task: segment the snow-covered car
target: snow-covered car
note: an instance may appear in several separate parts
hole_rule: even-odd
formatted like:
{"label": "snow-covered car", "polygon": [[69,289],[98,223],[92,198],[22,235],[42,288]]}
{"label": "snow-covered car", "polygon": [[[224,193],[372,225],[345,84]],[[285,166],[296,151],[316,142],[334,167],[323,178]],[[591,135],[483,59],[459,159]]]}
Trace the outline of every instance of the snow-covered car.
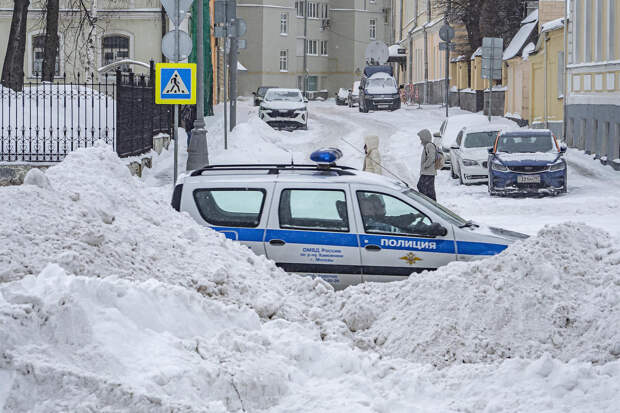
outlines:
{"label": "snow-covered car", "polygon": [[489,173],[488,189],[491,195],[524,194],[551,194],[555,195],[567,192],[567,165],[564,155],[566,151],[566,146],[558,144],[557,140],[549,130],[533,129],[503,132],[498,135],[493,148],[489,149],[488,169]]}
{"label": "snow-covered car", "polygon": [[400,96],[395,79],[390,73],[382,72],[376,72],[368,77],[363,77],[360,84],[359,107],[359,111],[366,113],[371,110],[395,110],[400,108],[401,104]]}
{"label": "snow-covered car", "polygon": [[347,104],[348,96],[350,91],[344,88],[340,88],[337,94],[336,95],[336,105],[345,105]]}
{"label": "snow-covered car", "polygon": [[259,117],[272,127],[282,129],[296,129],[298,128],[307,129],[308,116],[307,103],[307,99],[303,97],[302,92],[298,89],[271,88],[267,91],[259,109]]}
{"label": "snow-covered car", "polygon": [[462,184],[485,183],[488,181],[488,151],[494,144],[500,129],[497,125],[488,125],[479,127],[466,127],[461,130],[457,136],[456,141],[450,148],[450,155],[451,161],[450,166],[452,179],[459,179]]}
{"label": "snow-covered car", "polygon": [[256,92],[251,92],[254,96],[254,106],[260,106],[260,104],[264,98],[264,97],[266,93],[269,89],[274,88],[274,86],[262,86],[258,88]]}
{"label": "snow-covered car", "polygon": [[328,148],[314,152],[311,157],[315,164],[212,165],[181,175],[176,184],[171,204],[176,210],[186,212],[199,223],[222,233],[228,238],[242,243],[260,255],[265,255],[286,271],[322,278],[340,288],[366,281],[388,281],[404,279],[411,274],[434,269],[454,261],[468,261],[498,254],[515,241],[527,237],[521,234],[477,224],[465,220],[446,208],[399,181],[375,174],[336,165],[335,161],[343,154],[337,149]]}
{"label": "snow-covered car", "polygon": [[348,99],[348,106],[352,108],[355,104],[359,105],[359,91],[360,81],[354,81],[353,85],[351,90],[349,90]]}
{"label": "snow-covered car", "polygon": [[493,117],[490,124],[487,117],[479,114],[465,114],[459,115],[451,116],[443,121],[439,131],[434,133],[435,139],[433,141],[443,152],[445,156],[445,162],[444,169],[449,169],[451,164],[450,153],[450,147],[455,143],[459,132],[465,127],[469,127],[491,125],[497,125],[503,128],[517,128],[518,126],[514,121],[501,117]]}

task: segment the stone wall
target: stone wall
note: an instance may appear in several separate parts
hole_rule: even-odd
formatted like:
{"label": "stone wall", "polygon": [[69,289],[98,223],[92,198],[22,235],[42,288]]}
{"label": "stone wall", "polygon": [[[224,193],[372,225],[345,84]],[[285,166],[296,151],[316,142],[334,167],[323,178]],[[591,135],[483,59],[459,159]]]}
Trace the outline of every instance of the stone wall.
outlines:
{"label": "stone wall", "polygon": [[484,96],[482,90],[476,90],[467,92],[459,91],[461,108],[468,111],[473,112],[478,112],[483,109],[484,101]]}
{"label": "stone wall", "polygon": [[[491,116],[504,116],[505,98],[505,91],[494,91],[491,100]],[[488,116],[489,110],[489,92],[488,90],[484,92],[484,114]]]}

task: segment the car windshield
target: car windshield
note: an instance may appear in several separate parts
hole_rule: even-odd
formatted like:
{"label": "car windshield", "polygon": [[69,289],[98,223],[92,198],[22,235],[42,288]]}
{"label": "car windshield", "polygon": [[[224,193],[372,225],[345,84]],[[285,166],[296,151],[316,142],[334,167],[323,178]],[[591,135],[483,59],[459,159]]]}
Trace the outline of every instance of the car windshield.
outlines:
{"label": "car windshield", "polygon": [[377,78],[375,79],[369,79],[368,82],[368,87],[378,87],[376,88],[382,87],[380,88],[387,87],[395,87],[395,83],[394,79],[390,78]]}
{"label": "car windshield", "polygon": [[467,221],[448,209],[436,202],[422,194],[414,190],[410,189],[406,189],[403,193],[410,198],[429,209],[434,213],[452,224],[460,227],[466,225]]}
{"label": "car windshield", "polygon": [[351,91],[352,95],[357,95],[359,94],[359,90],[360,82],[358,81],[353,84],[353,87]]}
{"label": "car windshield", "polygon": [[552,137],[546,134],[544,135],[516,136],[512,135],[504,136],[499,136],[497,144],[497,152],[516,153],[527,153],[546,152],[550,152],[555,149]]}
{"label": "car windshield", "polygon": [[300,91],[294,91],[276,90],[272,89],[267,92],[265,99],[267,101],[279,101],[298,102],[302,102],[302,97]]}
{"label": "car windshield", "polygon": [[492,147],[494,143],[498,133],[498,131],[485,131],[487,132],[482,132],[468,133],[465,138],[464,145],[462,145],[466,148],[473,148]]}

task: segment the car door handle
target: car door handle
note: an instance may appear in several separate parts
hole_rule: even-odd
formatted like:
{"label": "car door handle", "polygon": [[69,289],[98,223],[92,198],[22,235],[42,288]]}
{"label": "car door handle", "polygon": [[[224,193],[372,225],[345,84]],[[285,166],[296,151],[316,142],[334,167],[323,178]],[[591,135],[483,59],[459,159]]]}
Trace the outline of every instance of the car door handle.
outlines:
{"label": "car door handle", "polygon": [[366,245],[365,248],[367,250],[378,251],[382,248],[376,245],[370,244],[371,245]]}
{"label": "car door handle", "polygon": [[285,242],[285,241],[278,239],[273,239],[269,241],[270,246],[271,245],[274,245],[279,246],[287,244]]}

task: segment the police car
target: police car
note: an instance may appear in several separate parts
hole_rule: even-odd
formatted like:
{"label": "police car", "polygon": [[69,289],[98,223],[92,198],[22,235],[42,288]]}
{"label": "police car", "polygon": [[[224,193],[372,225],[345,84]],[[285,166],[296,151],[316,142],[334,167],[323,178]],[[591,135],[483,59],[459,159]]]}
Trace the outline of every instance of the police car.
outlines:
{"label": "police car", "polygon": [[500,253],[513,242],[526,236],[518,233],[480,225],[467,221],[403,183],[378,175],[335,164],[341,153],[338,149],[329,148],[314,152],[310,157],[316,164],[302,165],[286,164],[212,165],[179,176],[171,203],[176,210],[188,212],[196,221],[248,246],[257,254],[265,255],[286,271],[322,278],[339,288],[366,281],[389,281],[403,279],[414,273],[435,269],[452,261],[477,259]]}

